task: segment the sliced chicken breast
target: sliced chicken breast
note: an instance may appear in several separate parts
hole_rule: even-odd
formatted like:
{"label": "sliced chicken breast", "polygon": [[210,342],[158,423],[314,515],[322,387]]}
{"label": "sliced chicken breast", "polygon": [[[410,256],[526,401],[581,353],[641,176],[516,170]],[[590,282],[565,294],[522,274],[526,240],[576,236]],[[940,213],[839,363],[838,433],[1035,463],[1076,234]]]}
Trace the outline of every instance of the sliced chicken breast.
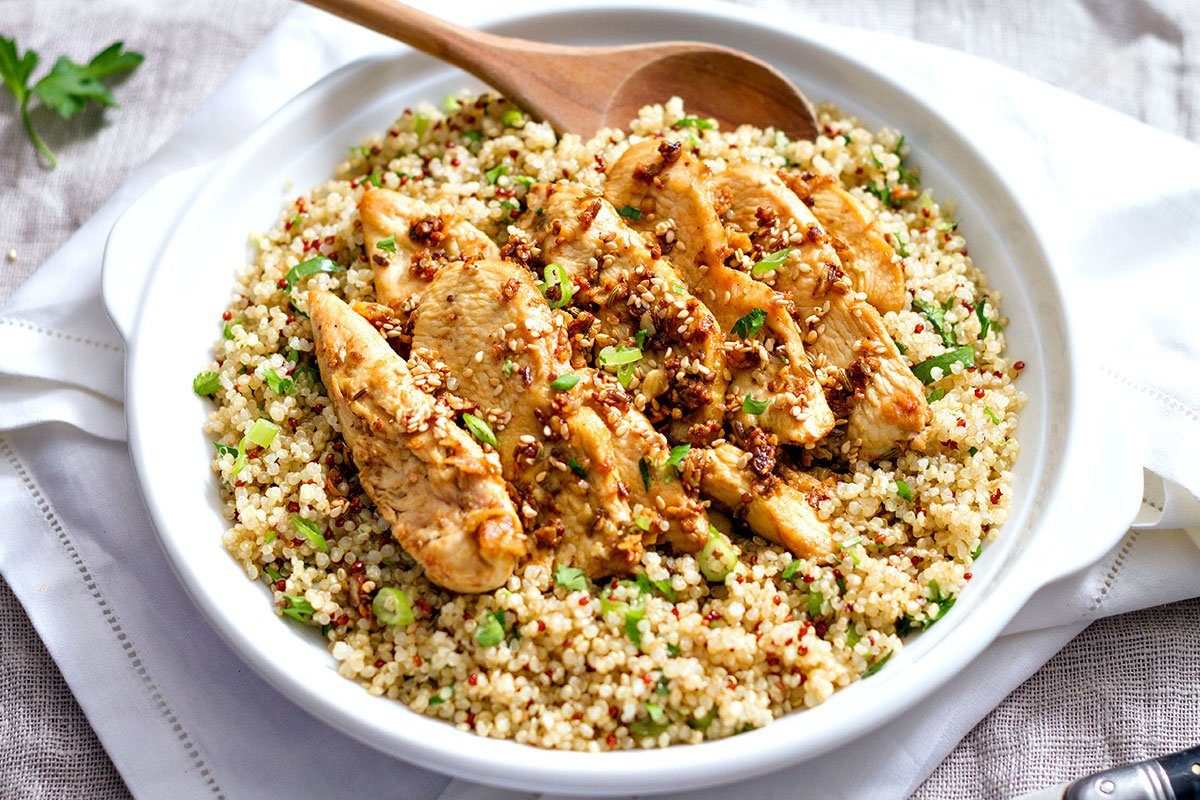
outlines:
{"label": "sliced chicken breast", "polygon": [[[647,140],[631,146],[610,168],[604,196],[615,206],[636,210],[638,217],[630,223],[657,245],[676,267],[691,291],[712,311],[726,338],[726,361],[731,375],[730,392],[738,422],[770,430],[784,443],[806,444],[818,441],[832,429],[835,420],[805,353],[801,329],[793,318],[788,299],[748,275],[724,265],[729,246],[708,185],[707,169],[676,143]],[[759,332],[743,336],[748,322],[758,317]],[[766,401],[769,407],[756,414],[746,410]]]}
{"label": "sliced chicken breast", "polygon": [[482,232],[461,218],[439,213],[426,203],[388,189],[370,188],[364,192],[359,208],[368,258],[374,269],[377,300],[401,313],[408,313],[440,267],[449,261],[476,258],[499,258],[499,248]]}
{"label": "sliced chicken breast", "polygon": [[561,265],[575,287],[568,307],[575,319],[571,326],[578,347],[588,353],[591,364],[605,347],[638,344],[643,358],[628,367],[639,391],[648,398],[647,415],[657,424],[667,423],[684,440],[704,444],[719,434],[725,411],[725,378],[724,337],[710,310],[690,293],[676,270],[631,229],[609,202],[581,187],[554,185],[537,185],[527,196],[528,211],[518,222],[538,249],[542,263]]}
{"label": "sliced chicken breast", "polygon": [[[478,415],[487,420],[495,436],[504,471],[514,489],[527,527],[544,550],[594,576],[630,573],[647,547],[665,536],[675,544],[691,550],[704,544],[699,532],[708,528],[700,502],[683,494],[661,504],[651,501],[630,478],[639,474],[639,460],[667,459],[670,449],[619,388],[589,369],[572,368],[567,336],[526,269],[512,262],[483,259],[446,264],[434,277],[412,314],[413,349],[430,351],[448,365],[457,382],[454,393],[478,405]],[[624,396],[623,420],[609,421],[601,411],[618,406]]]}
{"label": "sliced chicken breast", "polygon": [[396,354],[370,323],[329,292],[314,290],[308,296],[320,372],[363,487],[389,525],[398,543],[422,565],[431,581],[459,593],[492,590],[506,582],[525,550],[522,527],[504,482],[498,458],[485,452],[467,432],[455,424],[450,410],[417,386],[405,360]]}
{"label": "sliced chicken breast", "polygon": [[780,177],[811,210],[814,217],[829,235],[829,241],[854,289],[866,294],[868,302],[881,313],[903,310],[907,298],[903,267],[895,250],[879,231],[873,215],[856,197],[844,189],[832,177],[781,171]]}
{"label": "sliced chicken breast", "polygon": [[752,244],[752,252],[744,259],[751,264],[768,254],[787,252],[776,267],[757,276],[787,295],[807,327],[806,346],[818,369],[827,370],[828,402],[840,419],[848,419],[843,447],[845,454],[872,460],[893,451],[921,431],[931,417],[921,383],[911,372],[888,333],[877,310],[852,288],[842,271],[839,260],[811,211],[773,171],[759,164],[742,162],[715,176],[714,182],[730,206],[725,219]]}

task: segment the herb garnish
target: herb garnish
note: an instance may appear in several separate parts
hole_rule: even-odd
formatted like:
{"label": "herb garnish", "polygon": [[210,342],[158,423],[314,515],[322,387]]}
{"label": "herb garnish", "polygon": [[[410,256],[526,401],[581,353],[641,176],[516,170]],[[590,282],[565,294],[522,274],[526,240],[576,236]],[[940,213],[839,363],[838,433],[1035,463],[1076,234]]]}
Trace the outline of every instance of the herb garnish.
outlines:
{"label": "herb garnish", "polygon": [[298,533],[316,550],[328,553],[328,547],[327,542],[319,527],[315,523],[294,513],[291,517],[291,522]]}
{"label": "herb garnish", "polygon": [[691,128],[703,130],[714,129],[714,123],[709,119],[693,116],[682,118],[674,123],[673,127],[677,129],[687,128]]}
{"label": "herb garnish", "polygon": [[214,372],[201,372],[194,377],[193,384],[193,392],[199,396],[208,396],[216,393],[220,388],[220,382],[218,373]]}
{"label": "herb garnish", "polygon": [[936,367],[943,372],[942,378],[950,373],[950,367],[955,363],[961,363],[965,367],[975,366],[974,351],[970,346],[965,346],[932,357],[913,366],[910,371],[926,385],[934,382],[933,371]]}
{"label": "herb garnish", "polygon": [[901,498],[908,501],[913,501],[913,493],[908,483],[903,480],[896,480],[896,494]]}
{"label": "herb garnish", "polygon": [[403,590],[391,587],[383,587],[377,591],[372,604],[372,609],[375,616],[379,621],[387,625],[406,626],[413,623],[415,619],[408,596]]}
{"label": "herb garnish", "polygon": [[491,647],[504,641],[507,627],[504,611],[495,611],[487,616],[484,623],[478,628],[474,636],[476,643],[484,647]]}
{"label": "herb garnish", "polygon": [[557,391],[567,391],[577,385],[581,378],[577,375],[567,373],[558,377],[550,383],[551,388]]}
{"label": "herb garnish", "polygon": [[552,309],[559,309],[565,307],[573,297],[574,291],[574,285],[565,268],[560,264],[556,262],[546,265],[543,271],[544,281],[538,284],[538,288],[546,298],[549,305]]}
{"label": "herb garnish", "polygon": [[651,479],[651,472],[649,464],[643,456],[638,462],[639,471],[645,489],[649,491]]}
{"label": "herb garnish", "polygon": [[588,477],[588,473],[579,463],[574,456],[568,457],[568,466],[574,474],[582,480],[586,480]]}
{"label": "herb garnish", "polygon": [[280,395],[290,395],[295,391],[296,383],[292,378],[286,377],[282,377],[272,368],[267,368],[262,371],[262,376],[272,391]]}
{"label": "herb garnish", "polygon": [[301,595],[292,595],[284,594],[283,598],[288,602],[288,606],[282,609],[282,614],[300,622],[308,622],[312,617],[315,611],[311,604]]}
{"label": "herb garnish", "polygon": [[462,417],[464,425],[474,438],[480,442],[487,444],[493,447],[497,447],[497,440],[493,431],[488,423],[480,417],[470,413],[464,413]]}
{"label": "herb garnish", "polygon": [[393,235],[380,240],[376,244],[376,248],[384,252],[395,253],[397,252],[397,246],[395,236]]}
{"label": "herb garnish", "polygon": [[318,256],[300,263],[290,269],[285,278],[285,293],[290,295],[298,282],[310,276],[320,273],[330,274],[344,272],[343,268],[325,256]]}
{"label": "herb garnish", "polygon": [[952,325],[945,320],[945,314],[953,304],[953,298],[943,306],[914,299],[912,305],[927,317],[935,331],[941,336],[943,342],[946,347],[957,347],[957,342]]}
{"label": "herb garnish", "polygon": [[0,37],[0,77],[13,95],[28,138],[51,168],[57,167],[57,159],[34,129],[30,115],[30,101],[35,97],[44,105],[52,109],[63,119],[70,119],[92,101],[107,107],[116,107],[117,103],[102,79],[132,71],[142,63],[144,57],[140,53],[124,50],[124,43],[118,40],[99,52],[85,65],[77,64],[65,55],[60,56],[49,71],[30,87],[29,82],[39,62],[39,55],[32,49],[20,54],[14,39]]}
{"label": "herb garnish", "polygon": [[977,318],[980,324],[980,330],[978,338],[981,341],[985,339],[990,329],[991,321],[987,316],[985,311],[986,299],[980,298],[975,309]]}
{"label": "herb garnish", "polygon": [[640,219],[643,213],[638,209],[628,204],[621,207],[618,211],[619,215],[626,218],[636,221]]}
{"label": "herb garnish", "polygon": [[751,270],[752,275],[758,276],[775,270],[781,267],[793,248],[789,246],[769,254],[755,263]]}
{"label": "herb garnish", "polygon": [[763,326],[767,317],[766,311],[762,309],[756,308],[750,312],[738,319],[733,326],[732,331],[736,336],[743,339],[747,339],[756,335]]}
{"label": "herb garnish", "polygon": [[756,415],[764,413],[772,402],[768,400],[761,401],[755,400],[749,394],[744,397],[742,408],[743,412],[752,415]]}
{"label": "herb garnish", "polygon": [[582,569],[567,566],[559,564],[555,569],[553,577],[554,582],[572,591],[587,590],[587,585],[585,575]]}
{"label": "herb garnish", "polygon": [[484,172],[485,181],[490,185],[496,185],[501,176],[505,175],[508,170],[508,166],[502,163]]}

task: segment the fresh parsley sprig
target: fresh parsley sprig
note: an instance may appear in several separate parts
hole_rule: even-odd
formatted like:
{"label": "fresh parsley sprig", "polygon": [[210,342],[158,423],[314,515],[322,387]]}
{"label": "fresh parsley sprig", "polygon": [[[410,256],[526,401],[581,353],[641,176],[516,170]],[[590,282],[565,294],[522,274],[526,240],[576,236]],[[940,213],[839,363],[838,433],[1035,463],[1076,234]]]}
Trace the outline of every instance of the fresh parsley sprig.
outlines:
{"label": "fresh parsley sprig", "polygon": [[0,37],[0,77],[15,98],[23,125],[30,140],[52,169],[57,165],[57,159],[35,130],[30,115],[30,103],[35,96],[41,104],[55,110],[64,120],[73,117],[90,101],[108,107],[118,106],[111,91],[101,80],[105,78],[132,71],[143,62],[143,54],[125,50],[123,42],[115,42],[98,53],[86,64],[79,64],[64,55],[59,57],[48,73],[31,85],[30,81],[40,59],[34,50],[19,51],[14,39]]}

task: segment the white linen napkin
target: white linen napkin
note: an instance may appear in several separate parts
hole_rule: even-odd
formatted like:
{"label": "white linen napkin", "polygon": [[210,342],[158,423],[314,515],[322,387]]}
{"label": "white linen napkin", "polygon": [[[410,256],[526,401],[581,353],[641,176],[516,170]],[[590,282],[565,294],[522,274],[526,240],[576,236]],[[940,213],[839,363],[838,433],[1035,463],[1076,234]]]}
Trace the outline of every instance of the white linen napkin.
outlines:
{"label": "white linen napkin", "polygon": [[[327,726],[287,700],[247,669],[199,616],[166,564],[142,505],[122,437],[122,348],[99,303],[99,266],[104,237],[118,213],[165,173],[218,156],[295,92],[349,59],[397,45],[310,10],[298,9],[269,36],[232,78],[12,299],[0,317],[0,511],[9,523],[0,543],[0,565],[129,787],[137,797],[397,797],[410,800],[497,798],[508,794],[441,777],[378,753]],[[1200,148],[1006,69],[954,52],[880,35],[811,25],[828,42],[867,56],[935,105],[950,109],[968,137],[1003,161],[1009,182],[1029,201],[1039,231],[1076,304],[1091,316],[1101,368],[1125,412],[1113,425],[1131,425],[1144,464],[1197,495],[1200,488],[1200,330],[1188,303],[1200,286],[1194,253],[1200,251]],[[751,797],[905,797],[974,724],[1095,617],[1200,595],[1200,552],[1179,532],[1134,533],[1095,567],[1037,593],[1003,637],[934,697],[888,726],[824,758],[737,787]],[[495,13],[480,2],[435,9],[462,22],[482,23]],[[687,793],[690,798],[725,798],[730,789]]]}

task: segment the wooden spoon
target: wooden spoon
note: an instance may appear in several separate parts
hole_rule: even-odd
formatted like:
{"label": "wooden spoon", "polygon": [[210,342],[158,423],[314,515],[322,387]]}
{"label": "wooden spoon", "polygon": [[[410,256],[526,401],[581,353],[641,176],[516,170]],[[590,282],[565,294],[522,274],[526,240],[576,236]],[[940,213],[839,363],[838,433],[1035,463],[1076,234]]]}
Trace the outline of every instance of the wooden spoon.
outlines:
{"label": "wooden spoon", "polygon": [[793,139],[815,139],[817,126],[811,104],[791,82],[770,65],[734,49],[699,42],[671,42],[615,47],[581,47],[554,45],[494,35],[456,26],[393,0],[303,0],[309,4],[401,41],[473,74],[560,132],[573,132],[587,138],[603,127],[625,128],[643,105],[664,102],[673,96],[681,96],[689,113],[718,120],[727,130],[742,124],[779,129]]}

